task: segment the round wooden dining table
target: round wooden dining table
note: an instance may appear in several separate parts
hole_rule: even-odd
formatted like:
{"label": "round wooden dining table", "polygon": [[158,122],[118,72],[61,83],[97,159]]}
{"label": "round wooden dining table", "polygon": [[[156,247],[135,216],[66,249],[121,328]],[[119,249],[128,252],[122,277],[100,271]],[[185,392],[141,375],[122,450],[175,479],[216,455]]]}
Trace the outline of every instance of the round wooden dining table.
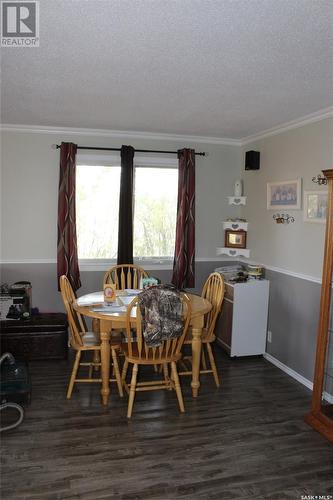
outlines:
{"label": "round wooden dining table", "polygon": [[[103,291],[96,292],[79,297],[73,306],[79,313],[88,317],[99,320],[99,325],[101,345],[101,372],[102,386],[101,390],[102,402],[104,405],[108,405],[110,390],[109,386],[110,372],[110,335],[112,335],[112,329],[125,329],[125,322],[126,308],[117,311],[110,306],[110,312],[105,310],[104,303],[104,296]],[[197,295],[188,293],[187,295],[191,302],[192,310],[190,323],[192,334],[192,379],[191,384],[193,397],[197,397],[200,385],[199,374],[200,370],[201,350],[202,345],[201,341],[202,329],[204,325],[204,316],[211,310],[212,306],[209,301]],[[133,323],[133,327],[136,321],[135,312],[135,307],[132,311]]]}

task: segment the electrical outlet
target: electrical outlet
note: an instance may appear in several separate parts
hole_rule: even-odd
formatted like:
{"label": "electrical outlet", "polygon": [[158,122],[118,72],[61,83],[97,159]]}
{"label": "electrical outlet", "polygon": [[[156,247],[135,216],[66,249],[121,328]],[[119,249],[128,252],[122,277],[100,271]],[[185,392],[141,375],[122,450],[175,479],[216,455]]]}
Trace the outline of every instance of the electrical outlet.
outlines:
{"label": "electrical outlet", "polygon": [[267,335],[267,342],[271,343],[272,341],[272,332],[268,330]]}

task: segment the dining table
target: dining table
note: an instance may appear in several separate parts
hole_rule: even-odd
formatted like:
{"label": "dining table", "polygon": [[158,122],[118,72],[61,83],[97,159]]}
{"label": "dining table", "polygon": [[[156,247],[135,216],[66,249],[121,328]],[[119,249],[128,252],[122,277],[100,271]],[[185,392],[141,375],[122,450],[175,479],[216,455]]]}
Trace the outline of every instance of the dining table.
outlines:
{"label": "dining table", "polygon": [[[83,315],[99,321],[99,328],[101,347],[101,375],[102,385],[101,389],[102,405],[108,405],[110,390],[109,384],[110,374],[110,337],[113,331],[121,329],[125,329],[125,319],[127,306],[134,297],[130,295],[118,297],[116,303],[112,304],[108,304],[104,303],[104,294],[102,290],[84,295],[76,299],[73,305],[74,309],[79,313]],[[211,304],[207,299],[195,294],[187,293],[191,303],[191,315],[190,324],[192,335],[192,378],[191,385],[193,398],[197,397],[200,385],[200,378],[199,380],[202,342],[201,338],[204,324],[204,317],[212,308]],[[136,318],[136,308],[133,308],[131,314],[131,323],[135,328]]]}

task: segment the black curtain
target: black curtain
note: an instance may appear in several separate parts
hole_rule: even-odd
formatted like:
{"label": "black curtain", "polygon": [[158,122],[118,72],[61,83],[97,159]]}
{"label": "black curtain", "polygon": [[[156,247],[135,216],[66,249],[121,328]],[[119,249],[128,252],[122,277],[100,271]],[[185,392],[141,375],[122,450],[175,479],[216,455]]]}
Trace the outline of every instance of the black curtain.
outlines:
{"label": "black curtain", "polygon": [[117,264],[133,264],[133,209],[134,169],[133,162],[135,150],[132,146],[123,146],[121,148],[121,173],[120,186],[119,209],[118,247]]}

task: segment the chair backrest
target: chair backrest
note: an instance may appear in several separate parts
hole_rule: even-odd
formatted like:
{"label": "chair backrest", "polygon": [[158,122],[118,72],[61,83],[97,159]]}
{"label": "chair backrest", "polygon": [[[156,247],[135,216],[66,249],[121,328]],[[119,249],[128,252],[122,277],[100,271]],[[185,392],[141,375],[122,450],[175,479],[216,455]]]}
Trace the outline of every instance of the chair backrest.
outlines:
{"label": "chair backrest", "polygon": [[72,346],[75,347],[82,346],[83,344],[81,334],[86,331],[85,323],[82,317],[73,307],[73,303],[76,299],[74,292],[70,283],[68,279],[64,274],[60,278],[60,288],[62,297],[67,314],[70,331],[70,341]]}
{"label": "chair backrest", "polygon": [[126,288],[139,289],[140,283],[141,278],[144,278],[148,277],[148,273],[142,268],[138,266],[130,264],[124,264],[120,265],[117,265],[109,269],[105,274],[103,284],[115,284],[117,290],[123,290]]}
{"label": "chair backrest", "polygon": [[223,276],[219,273],[215,272],[211,273],[204,284],[201,296],[209,301],[213,306],[210,312],[206,315],[205,320],[205,328],[207,332],[207,338],[208,340],[213,337],[215,328],[216,321],[221,309],[222,303],[224,298],[225,286]]}
{"label": "chair backrest", "polygon": [[[165,362],[175,361],[181,357],[180,353],[190,322],[192,309],[190,300],[186,294],[181,293],[180,297],[183,315],[183,329],[182,334],[178,337],[162,341],[160,345],[156,347],[149,347],[146,342],[143,333],[143,324],[142,317],[138,303],[138,296],[133,300],[128,307],[126,317],[126,331],[128,346],[128,353],[130,357],[135,357],[144,363],[159,364]],[[133,325],[129,320],[136,312],[136,329],[134,338],[132,333]]]}

